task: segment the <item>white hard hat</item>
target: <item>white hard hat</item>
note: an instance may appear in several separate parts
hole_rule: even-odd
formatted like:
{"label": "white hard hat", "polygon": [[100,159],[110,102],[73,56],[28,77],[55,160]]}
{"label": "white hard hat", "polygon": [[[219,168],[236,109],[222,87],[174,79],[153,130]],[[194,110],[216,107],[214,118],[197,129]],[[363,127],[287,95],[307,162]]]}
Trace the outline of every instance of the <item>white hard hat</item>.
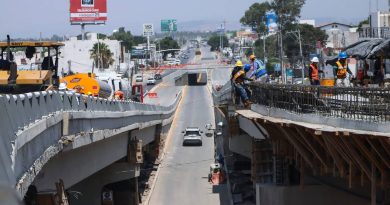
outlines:
{"label": "white hard hat", "polygon": [[59,88],[57,88],[61,91],[63,91],[67,89],[67,87],[66,83],[60,83]]}
{"label": "white hard hat", "polygon": [[310,62],[319,63],[319,61],[318,57],[314,57],[310,60],[312,61]]}

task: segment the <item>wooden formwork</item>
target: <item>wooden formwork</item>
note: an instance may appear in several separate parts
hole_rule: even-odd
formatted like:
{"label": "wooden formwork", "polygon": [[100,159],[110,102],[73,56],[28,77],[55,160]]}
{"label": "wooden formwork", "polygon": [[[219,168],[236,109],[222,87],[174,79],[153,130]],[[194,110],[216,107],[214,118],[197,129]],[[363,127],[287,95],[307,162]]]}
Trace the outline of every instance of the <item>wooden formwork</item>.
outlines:
{"label": "wooden formwork", "polygon": [[[363,135],[359,135],[348,132],[325,132],[317,130],[285,123],[279,123],[265,122],[265,121],[259,123],[270,133],[274,154],[275,156],[282,157],[286,160],[295,165],[297,169],[301,171],[301,176],[305,173],[316,176],[323,176],[338,177],[344,180],[351,191],[355,188],[364,188],[371,187],[371,193],[367,195],[371,196],[372,204],[377,204],[377,187],[387,193],[390,189],[389,177],[390,169],[390,142],[387,137]],[[380,201],[387,200],[387,196],[383,196]]]}

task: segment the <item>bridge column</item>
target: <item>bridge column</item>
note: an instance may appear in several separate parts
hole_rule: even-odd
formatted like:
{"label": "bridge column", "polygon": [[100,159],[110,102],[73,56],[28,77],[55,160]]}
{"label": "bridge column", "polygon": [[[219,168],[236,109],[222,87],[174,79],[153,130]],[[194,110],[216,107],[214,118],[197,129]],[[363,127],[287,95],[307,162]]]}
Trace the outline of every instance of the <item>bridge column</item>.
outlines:
{"label": "bridge column", "polygon": [[[69,201],[71,205],[82,205],[86,204],[93,205],[109,205],[111,204],[110,200],[114,201],[116,205],[125,204],[138,205],[137,178],[139,175],[139,165],[129,163],[124,161],[115,163],[96,173],[77,184],[69,188],[67,192],[70,192]],[[78,196],[77,200],[74,196]]]}

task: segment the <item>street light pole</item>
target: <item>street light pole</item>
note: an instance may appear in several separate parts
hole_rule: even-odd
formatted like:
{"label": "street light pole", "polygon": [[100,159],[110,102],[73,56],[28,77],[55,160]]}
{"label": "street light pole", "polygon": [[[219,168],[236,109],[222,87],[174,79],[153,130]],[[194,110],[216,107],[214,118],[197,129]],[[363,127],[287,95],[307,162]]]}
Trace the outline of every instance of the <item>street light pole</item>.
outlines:
{"label": "street light pole", "polygon": [[302,79],[302,85],[304,82],[304,64],[303,57],[302,42],[300,29],[298,29],[299,47],[300,45],[300,54],[302,70],[301,69]]}

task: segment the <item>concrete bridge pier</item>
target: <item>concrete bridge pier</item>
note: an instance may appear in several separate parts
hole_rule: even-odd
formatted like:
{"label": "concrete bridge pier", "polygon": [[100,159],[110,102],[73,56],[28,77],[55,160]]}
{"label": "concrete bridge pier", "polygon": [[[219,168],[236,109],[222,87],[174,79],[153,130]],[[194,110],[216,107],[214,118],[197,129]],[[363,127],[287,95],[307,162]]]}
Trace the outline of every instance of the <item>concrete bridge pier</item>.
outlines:
{"label": "concrete bridge pier", "polygon": [[69,197],[69,201],[71,205],[82,205],[86,204],[95,205],[102,205],[100,204],[108,205],[112,204],[119,205],[138,205],[138,182],[137,176],[139,176],[140,169],[138,164],[131,164],[122,160],[111,165],[96,173],[79,183],[73,186],[68,189]]}

